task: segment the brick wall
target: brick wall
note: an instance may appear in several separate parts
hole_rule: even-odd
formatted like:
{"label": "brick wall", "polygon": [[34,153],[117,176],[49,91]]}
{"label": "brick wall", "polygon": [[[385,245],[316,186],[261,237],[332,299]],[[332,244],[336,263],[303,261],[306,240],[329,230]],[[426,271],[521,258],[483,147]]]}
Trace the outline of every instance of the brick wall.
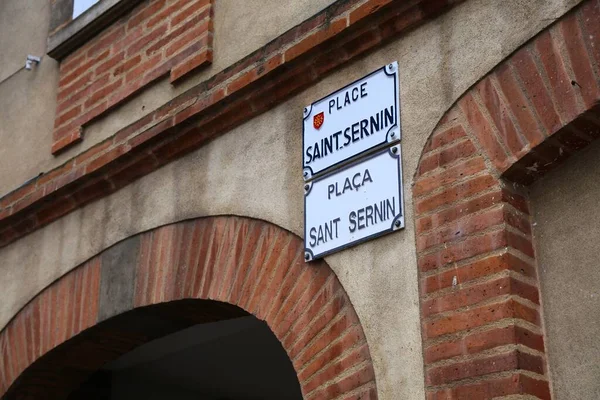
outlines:
{"label": "brick wall", "polygon": [[429,400],[503,398],[507,396],[521,395],[550,400],[551,393],[544,341],[543,315],[527,194],[522,185],[530,183],[600,136],[600,33],[597,22],[600,17],[600,1],[591,0],[583,3],[506,60],[459,99],[434,131],[423,151],[415,179],[414,192],[418,264],[420,276],[423,340],[427,396]]}
{"label": "brick wall", "polygon": [[[300,238],[280,228],[262,221],[233,217],[209,217],[166,226],[129,238],[107,250],[65,275],[33,299],[0,334],[0,349],[11,349],[3,353],[0,377],[0,394],[6,400],[28,396],[36,398],[63,398],[105,363],[148,341],[191,325],[247,315],[246,311],[265,321],[285,349],[297,373],[303,396],[307,400],[330,399],[377,400],[377,394],[373,367],[365,335],[350,300],[334,273],[323,260],[308,268],[304,262],[304,245]],[[156,322],[144,327],[141,323],[149,317],[168,322],[166,329]],[[146,319],[132,319],[131,309],[146,314]],[[179,302],[183,299],[210,299],[218,302]],[[65,356],[65,351],[76,356]]]}
{"label": "brick wall", "polygon": [[148,84],[170,72],[171,83],[178,80],[194,69],[210,63],[212,59],[212,0],[148,0],[138,6],[84,45],[61,61],[53,146],[51,150],[54,154],[81,140],[83,126],[109,109],[122,102]]}

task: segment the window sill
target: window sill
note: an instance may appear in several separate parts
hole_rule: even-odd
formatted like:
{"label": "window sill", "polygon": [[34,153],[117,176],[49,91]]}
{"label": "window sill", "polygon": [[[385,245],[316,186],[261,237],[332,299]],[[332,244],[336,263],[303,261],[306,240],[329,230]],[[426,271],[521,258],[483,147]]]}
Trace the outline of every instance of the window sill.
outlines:
{"label": "window sill", "polygon": [[61,60],[82,45],[99,32],[110,25],[126,12],[141,2],[143,0],[101,0],[75,19],[71,21],[48,37],[48,45],[47,54],[51,57],[57,60]]}

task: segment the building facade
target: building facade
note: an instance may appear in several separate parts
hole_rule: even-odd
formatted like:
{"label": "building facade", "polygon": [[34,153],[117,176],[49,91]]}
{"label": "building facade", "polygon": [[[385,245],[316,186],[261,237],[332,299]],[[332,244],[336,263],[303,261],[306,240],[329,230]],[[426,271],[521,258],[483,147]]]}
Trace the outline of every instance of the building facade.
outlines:
{"label": "building facade", "polygon": [[[600,399],[600,273],[597,267],[600,214],[593,205],[600,194],[600,161],[600,0],[297,0],[100,0],[73,19],[74,0],[5,0],[0,3],[0,395],[4,399],[109,399],[113,398],[292,399]],[[304,181],[302,173],[302,111],[304,107],[379,68],[398,61],[405,228],[308,263],[304,259]]]}

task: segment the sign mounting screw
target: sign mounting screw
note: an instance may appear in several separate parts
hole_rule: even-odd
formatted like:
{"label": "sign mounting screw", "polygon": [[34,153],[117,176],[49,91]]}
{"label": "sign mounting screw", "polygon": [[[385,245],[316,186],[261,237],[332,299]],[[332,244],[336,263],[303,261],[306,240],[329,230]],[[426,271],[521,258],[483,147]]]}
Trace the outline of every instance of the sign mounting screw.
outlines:
{"label": "sign mounting screw", "polygon": [[305,178],[308,177],[308,171],[304,171],[303,174],[303,175]]}
{"label": "sign mounting screw", "polygon": [[398,152],[398,148],[396,147],[392,147],[391,152],[392,150],[392,153],[396,154]]}
{"label": "sign mounting screw", "polygon": [[400,220],[396,220],[394,223],[394,224],[396,227],[400,227],[401,223]]}
{"label": "sign mounting screw", "polygon": [[306,261],[309,261],[310,259],[310,254],[307,252],[306,252],[304,257]]}
{"label": "sign mounting screw", "polygon": [[305,190],[308,191],[310,187],[307,183],[304,187]]}

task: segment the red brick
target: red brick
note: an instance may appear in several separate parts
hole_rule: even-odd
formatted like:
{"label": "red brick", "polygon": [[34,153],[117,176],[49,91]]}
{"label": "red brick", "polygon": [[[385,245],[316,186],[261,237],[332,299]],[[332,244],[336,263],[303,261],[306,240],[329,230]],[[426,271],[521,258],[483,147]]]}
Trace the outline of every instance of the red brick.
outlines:
{"label": "red brick", "polygon": [[86,174],[93,172],[111,162],[123,154],[127,151],[127,146],[123,145],[120,145],[109,151],[105,153],[88,164],[85,169]]}
{"label": "red brick", "polygon": [[501,328],[494,328],[481,332],[474,333],[463,337],[436,344],[426,348],[424,353],[425,357],[425,363],[428,364],[462,355],[464,356],[474,354],[500,346],[520,344],[542,352],[544,351],[544,345],[542,336],[526,329],[515,325],[511,325]]}
{"label": "red brick", "polygon": [[189,73],[199,68],[207,65],[212,62],[212,50],[207,50],[203,52],[194,56],[179,64],[171,70],[170,79],[171,83],[175,82],[185,76]]}
{"label": "red brick", "polygon": [[579,113],[575,92],[565,68],[561,53],[556,42],[556,31],[545,31],[539,35],[535,42],[535,47],[538,52],[540,60],[548,78],[551,93],[552,92],[562,119],[565,123],[571,120]]}
{"label": "red brick", "polygon": [[489,399],[518,394],[532,394],[543,400],[550,400],[549,384],[545,381],[537,380],[521,374],[514,374],[508,377],[497,377],[473,383],[469,382],[458,386],[436,391],[429,391],[427,394],[427,400],[477,399]]}
{"label": "red brick", "polygon": [[163,36],[167,31],[167,23],[166,23],[155,28],[149,33],[143,36],[126,48],[128,57],[131,57],[137,54],[148,45],[157,39]]}
{"label": "red brick", "polygon": [[126,83],[129,83],[140,78],[145,74],[150,71],[161,61],[161,55],[157,55],[152,57],[136,67],[128,72],[126,76]]}
{"label": "red brick", "polygon": [[505,208],[504,213],[504,219],[506,223],[516,228],[526,235],[531,235],[531,224],[528,218],[525,216],[508,208]]}
{"label": "red brick", "polygon": [[508,231],[507,237],[508,241],[508,245],[528,256],[534,259],[535,254],[531,240],[520,235]]}
{"label": "red brick", "polygon": [[55,135],[53,144],[51,149],[51,153],[55,155],[62,151],[67,147],[79,142],[82,141],[81,128],[76,128],[69,130],[66,134],[59,136]]}
{"label": "red brick", "polygon": [[520,131],[527,140],[530,147],[535,147],[544,140],[544,134],[540,128],[537,121],[527,100],[517,81],[509,63],[503,63],[498,68],[496,72],[498,83],[503,93],[508,105],[512,112],[520,128]]}
{"label": "red brick", "polygon": [[432,229],[436,229],[440,227],[464,216],[490,207],[501,202],[502,200],[502,191],[498,190],[495,190],[490,193],[485,194],[470,200],[458,203],[450,208],[438,211],[438,212],[430,216],[419,218],[417,220],[417,229],[419,234]]}
{"label": "red brick", "polygon": [[480,236],[475,236],[469,237],[460,242],[446,246],[442,249],[426,255],[419,256],[418,263],[420,270],[424,272],[443,267],[450,263],[461,261],[471,257],[479,255],[499,249],[507,245],[507,234],[503,229],[492,231]]}
{"label": "red brick", "polygon": [[107,100],[103,102],[94,106],[94,108],[89,109],[82,115],[72,122],[77,126],[81,126],[89,122],[103,113],[108,109]]}
{"label": "red brick", "polygon": [[98,144],[86,151],[77,156],[74,160],[74,165],[78,166],[85,163],[89,160],[93,158],[97,155],[103,152],[107,149],[112,146],[113,142],[109,139],[102,142]]}
{"label": "red brick", "polygon": [[476,88],[484,105],[493,122],[498,134],[500,140],[515,158],[519,158],[527,152],[527,144],[521,138],[517,132],[516,128],[510,118],[509,111],[507,107],[494,86],[490,77],[486,77]]}
{"label": "red brick", "polygon": [[[572,13],[563,18],[560,23],[561,31],[564,37],[566,47],[575,77],[572,89],[580,89],[587,110],[600,101],[600,85],[594,74],[591,63],[592,57],[588,53],[577,18],[577,14]],[[593,45],[592,47],[598,47],[600,42],[597,37],[590,39]],[[588,15],[582,14],[583,19]],[[567,122],[574,118],[574,114]]]}
{"label": "red brick", "polygon": [[92,72],[88,72],[88,73],[82,76],[76,81],[69,86],[60,88],[58,94],[57,99],[59,103],[74,93],[80,90],[92,82]]}
{"label": "red brick", "polygon": [[499,372],[515,370],[526,370],[537,373],[543,374],[543,358],[515,350],[508,353],[500,354],[480,359],[470,360],[453,364],[433,368],[427,371],[426,382],[430,385],[436,385],[447,384],[459,380],[476,377]]}
{"label": "red brick", "polygon": [[147,6],[140,9],[132,16],[129,19],[127,26],[128,30],[132,29],[152,16],[157,13],[162,9],[166,2],[166,0],[156,0],[149,2]]}
{"label": "red brick", "polygon": [[305,393],[303,386],[303,392],[304,396],[307,400],[326,399],[333,399],[345,393],[348,393],[370,382],[374,382],[375,380],[374,372],[371,363],[363,365],[360,369],[353,372],[349,375],[339,380],[328,382],[328,385],[309,393]]}
{"label": "red brick", "polygon": [[285,53],[285,61],[288,62],[297,57],[305,53],[309,50],[338,34],[346,28],[346,18],[341,18],[329,24],[319,28],[318,30],[291,47]]}
{"label": "red brick", "polygon": [[169,5],[161,11],[148,19],[145,26],[151,28],[157,24],[166,20],[171,16],[178,10],[182,9],[186,5],[191,2],[195,1],[197,0],[182,0],[178,1],[171,1]]}
{"label": "red brick", "polygon": [[[585,32],[583,36],[588,44],[588,50],[591,55],[591,58],[595,59],[596,65],[600,69],[600,46],[597,44],[597,38],[600,38],[600,25],[596,22],[600,20],[600,3],[597,1],[588,1],[583,3],[578,12],[580,16],[583,26]],[[596,43],[589,43],[588,38],[596,38]]]}
{"label": "red brick", "polygon": [[486,305],[455,313],[447,316],[443,316],[423,322],[424,338],[435,338],[440,336],[467,330],[494,322],[509,318],[516,318],[524,320],[534,324],[539,324],[539,314],[536,310],[515,301],[511,299],[498,303]]}
{"label": "red brick", "polygon": [[122,61],[124,60],[124,52],[120,52],[109,59],[103,63],[97,66],[95,71],[96,75],[96,76],[100,76],[105,72],[111,69]]}
{"label": "red brick", "polygon": [[43,197],[44,193],[44,188],[38,188],[38,189],[14,202],[12,205],[11,214],[15,214],[24,209],[35,203]]}
{"label": "red brick", "polygon": [[499,184],[495,178],[486,174],[444,189],[441,193],[434,194],[421,199],[416,202],[415,208],[418,213],[422,213],[429,212],[443,206],[454,203],[459,200],[473,196],[480,192],[498,188]]}
{"label": "red brick", "polygon": [[117,76],[128,71],[135,66],[139,64],[141,60],[141,56],[140,55],[136,55],[117,67],[113,72],[113,76]]}
{"label": "red brick", "polygon": [[61,76],[69,74],[75,69],[79,68],[84,61],[85,63],[86,57],[85,52],[73,52],[66,57],[60,62],[59,71]]}
{"label": "red brick", "polygon": [[165,35],[159,40],[150,46],[146,50],[146,54],[151,55],[161,49],[166,45],[172,42],[186,32],[187,32],[196,26],[201,22],[204,17],[199,15],[197,15],[175,29],[172,29]]}
{"label": "red brick", "polygon": [[127,143],[130,147],[134,148],[139,146],[147,142],[156,136],[162,133],[173,126],[173,118],[169,118],[160,122],[145,130],[141,133],[134,137],[130,139]]}
{"label": "red brick", "polygon": [[460,139],[467,138],[466,133],[464,129],[461,125],[456,125],[443,130],[436,129],[428,141],[428,142],[423,151],[423,154],[439,148],[443,147]]}
{"label": "red brick", "polygon": [[506,202],[518,210],[525,214],[529,215],[529,211],[528,200],[522,196],[516,193],[503,189],[502,192],[502,201]]}
{"label": "red brick", "polygon": [[[197,0],[186,8],[182,10],[177,14],[173,15],[171,19],[171,25],[172,27],[176,26],[191,15],[192,15],[201,10],[210,4],[210,0]],[[208,16],[209,14],[209,10],[207,9],[202,13]]]}
{"label": "red brick", "polygon": [[196,43],[200,43],[199,48],[208,47],[210,37],[211,33],[207,32],[208,25],[208,21],[205,21],[200,24],[196,26],[170,42],[169,46],[166,49],[165,53],[167,57],[171,57],[175,54],[181,51],[187,45],[193,42]]}
{"label": "red brick", "polygon": [[482,213],[474,215],[469,215],[464,218],[457,220],[452,223],[445,226],[441,229],[425,235],[421,235],[417,236],[417,251],[422,251],[431,247],[443,244],[447,245],[453,242],[461,240],[465,237],[501,224],[505,223],[504,215],[504,211],[501,206]]}
{"label": "red brick", "polygon": [[423,293],[426,294],[451,287],[455,276],[457,284],[468,282],[481,277],[495,274],[507,270],[514,271],[529,277],[536,277],[534,267],[510,254],[504,253],[505,254],[492,256],[462,266],[457,268],[424,278],[422,288]]}
{"label": "red brick", "polygon": [[106,58],[110,54],[110,50],[108,49],[96,56],[87,60],[86,62],[80,65],[67,75],[61,71],[61,78],[59,82],[59,87],[62,87],[74,81],[77,77],[81,76],[84,72],[88,71],[93,65],[98,63]]}
{"label": "red brick", "polygon": [[6,207],[27,196],[34,192],[36,189],[36,185],[31,183],[30,184],[26,184],[3,196],[0,200],[0,207]]}
{"label": "red brick", "polygon": [[92,94],[85,103],[86,110],[92,107],[101,100],[106,99],[119,88],[122,86],[122,78],[121,78]]}
{"label": "red brick", "polygon": [[511,59],[511,63],[522,80],[524,89],[533,105],[542,124],[545,128],[548,135],[552,134],[558,130],[562,125],[553,103],[541,78],[540,73],[530,53],[527,46],[516,53]]}
{"label": "red brick", "polygon": [[462,163],[442,170],[434,174],[429,175],[424,178],[419,178],[416,182],[413,188],[413,196],[418,197],[427,194],[441,187],[451,185],[459,181],[473,176],[487,169],[484,161],[482,157],[475,157],[477,158],[472,158]]}
{"label": "red brick", "polygon": [[123,25],[115,24],[108,30],[99,35],[90,45],[91,46],[87,54],[89,58],[92,57],[99,52],[104,50],[109,47],[120,38],[125,35],[125,29]]}
{"label": "red brick", "polygon": [[422,175],[428,172],[453,163],[459,160],[467,158],[477,153],[477,151],[471,141],[468,139],[457,143],[436,153],[427,153],[421,160],[419,166],[419,175]]}
{"label": "red brick", "polygon": [[392,2],[392,0],[370,0],[351,12],[349,17],[350,21],[350,24],[355,24],[358,20],[362,19],[375,12],[386,5]]}
{"label": "red brick", "polygon": [[435,314],[454,310],[468,306],[472,306],[481,302],[505,295],[518,295],[539,305],[539,296],[537,288],[511,277],[505,276],[494,280],[465,288],[459,287],[451,292],[428,300],[424,300],[422,304],[422,313],[423,317],[428,317]]}
{"label": "red brick", "polygon": [[363,346],[356,347],[346,355],[329,365],[325,368],[314,375],[308,382],[303,385],[305,391],[309,393],[316,389],[327,382],[333,380],[345,372],[362,363],[370,360],[368,348],[366,344],[361,345]]}
{"label": "red brick", "polygon": [[79,105],[60,115],[56,118],[55,123],[55,128],[56,128],[62,125],[75,117],[80,113],[82,108],[81,105]]}
{"label": "red brick", "polygon": [[470,125],[471,130],[478,140],[479,144],[483,147],[494,166],[501,172],[505,170],[511,165],[507,155],[498,140],[491,127],[490,123],[480,110],[471,92],[465,95],[458,103]]}

